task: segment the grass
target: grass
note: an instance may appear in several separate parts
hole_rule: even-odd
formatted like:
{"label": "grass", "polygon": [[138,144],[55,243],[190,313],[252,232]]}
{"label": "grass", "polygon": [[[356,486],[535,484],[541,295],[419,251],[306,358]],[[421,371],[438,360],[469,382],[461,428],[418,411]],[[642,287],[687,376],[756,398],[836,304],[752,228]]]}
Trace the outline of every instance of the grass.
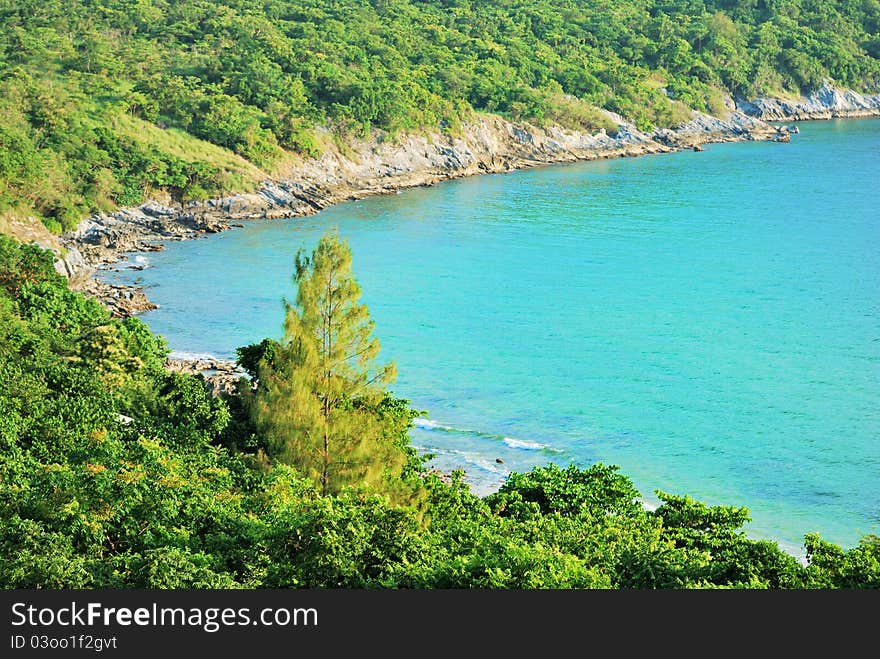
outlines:
{"label": "grass", "polygon": [[261,181],[269,178],[269,174],[244,158],[228,150],[195,137],[179,129],[173,128],[164,129],[144,120],[128,115],[120,115],[114,118],[114,128],[119,134],[189,162],[204,162],[222,173],[218,182],[224,192],[242,192],[254,190]]}
{"label": "grass", "polygon": [[550,123],[554,123],[571,130],[591,132],[596,132],[602,129],[612,133],[616,128],[616,124],[604,112],[580,99],[569,95],[557,94],[551,98],[545,119]]}

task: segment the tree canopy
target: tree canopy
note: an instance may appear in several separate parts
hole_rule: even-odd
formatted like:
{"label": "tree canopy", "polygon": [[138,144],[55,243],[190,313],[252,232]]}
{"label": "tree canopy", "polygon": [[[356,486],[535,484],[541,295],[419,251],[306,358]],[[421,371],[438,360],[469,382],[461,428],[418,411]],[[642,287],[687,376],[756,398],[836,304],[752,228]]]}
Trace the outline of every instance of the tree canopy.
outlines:
{"label": "tree canopy", "polygon": [[723,113],[722,95],[789,95],[817,88],[826,77],[846,87],[875,90],[880,76],[880,8],[879,0],[677,0],[600,0],[592,3],[573,0],[358,0],[343,3],[326,0],[82,0],[4,0],[0,10],[0,213],[39,216],[52,230],[70,229],[86,213],[135,204],[162,191],[181,201],[252,187],[292,154],[314,156],[327,146],[327,130],[336,140],[378,129],[392,133],[430,128],[452,131],[476,111],[496,113],[513,119],[592,130],[602,125],[595,107],[617,111],[643,128],[676,124],[688,108]]}
{"label": "tree canopy", "polygon": [[372,334],[374,326],[366,306],[359,302],[361,291],[351,271],[352,254],[349,247],[334,231],[323,236],[310,257],[301,250],[296,256],[294,282],[298,291],[295,305],[286,304],[285,335],[282,344],[258,367],[259,385],[253,404],[255,427],[267,435],[272,458],[295,466],[318,483],[324,496],[350,485],[376,483],[388,473],[399,475],[408,459],[404,447],[386,436],[377,409],[396,373],[394,365],[376,366],[375,361],[379,351],[379,342]]}

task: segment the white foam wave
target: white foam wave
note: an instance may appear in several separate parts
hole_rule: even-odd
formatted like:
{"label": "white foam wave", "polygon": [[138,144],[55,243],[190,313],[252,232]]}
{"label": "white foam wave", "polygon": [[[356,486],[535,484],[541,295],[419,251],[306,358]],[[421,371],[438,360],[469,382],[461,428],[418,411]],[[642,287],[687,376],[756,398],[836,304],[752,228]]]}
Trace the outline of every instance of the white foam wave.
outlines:
{"label": "white foam wave", "polygon": [[489,474],[495,480],[502,480],[508,476],[510,472],[498,463],[478,454],[468,451],[462,451],[455,449],[442,448],[440,449],[429,449],[428,452],[433,453],[437,456],[437,459],[448,467],[453,468],[460,466],[464,468],[467,474],[470,468],[475,468],[484,474]]}
{"label": "white foam wave", "polygon": [[475,465],[479,468],[488,473],[504,477],[508,476],[510,472],[508,470],[498,466],[497,463],[475,456],[469,456],[469,462]]}
{"label": "white foam wave", "polygon": [[549,448],[549,445],[537,442],[517,439],[509,437],[503,437],[503,443],[511,448],[526,450],[540,450]]}
{"label": "white foam wave", "polygon": [[532,451],[547,451],[555,453],[563,453],[561,449],[551,447],[551,445],[530,440],[526,440],[479,431],[460,428],[444,424],[437,421],[421,417],[414,419],[413,423],[416,428],[428,431],[439,431],[474,435],[482,439],[496,442],[500,441],[508,447],[514,449]]}
{"label": "white foam wave", "polygon": [[149,265],[150,261],[148,257],[141,255],[139,255],[134,257],[134,262],[140,265],[147,266]]}
{"label": "white foam wave", "polygon": [[181,351],[172,350],[169,356],[169,358],[190,361],[218,361],[217,357],[208,353],[200,353]]}
{"label": "white foam wave", "polygon": [[445,425],[433,420],[422,418],[416,418],[413,422],[415,427],[426,430],[439,430],[454,431],[458,429],[451,426]]}

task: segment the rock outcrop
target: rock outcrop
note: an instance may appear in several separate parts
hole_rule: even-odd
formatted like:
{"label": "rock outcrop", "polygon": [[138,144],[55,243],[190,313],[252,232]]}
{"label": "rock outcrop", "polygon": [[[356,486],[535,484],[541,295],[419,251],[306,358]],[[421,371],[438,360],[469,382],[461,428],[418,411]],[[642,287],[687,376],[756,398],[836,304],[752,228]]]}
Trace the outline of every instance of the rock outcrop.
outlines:
{"label": "rock outcrop", "polygon": [[35,244],[54,253],[55,257],[54,266],[57,272],[73,283],[83,283],[92,273],[93,269],[88,265],[74,242],[63,240],[49,231],[47,227],[39,220],[33,217],[20,218],[12,217],[0,217],[0,232],[7,234],[25,244]]}
{"label": "rock outcrop", "polygon": [[80,280],[74,287],[76,289],[100,300],[110,311],[113,316],[119,318],[124,318],[157,308],[159,307],[149,300],[141,287],[108,283],[95,277],[87,277]]}
{"label": "rock outcrop", "polygon": [[794,99],[776,99],[760,98],[752,100],[737,99],[736,104],[737,109],[747,115],[766,121],[789,121],[880,116],[880,94],[866,95],[834,86],[830,81],[826,81],[821,87],[806,96]]}
{"label": "rock outcrop", "polygon": [[651,139],[673,148],[695,148],[707,143],[772,139],[776,130],[760,120],[738,111],[728,111],[727,117],[721,118],[694,111],[691,120],[673,129],[657,129],[651,135]]}
{"label": "rock outcrop", "polygon": [[248,377],[246,373],[238,368],[234,362],[216,359],[210,356],[186,358],[173,355],[166,360],[165,367],[167,371],[197,375],[201,375],[212,395],[217,396],[221,394],[231,394],[235,392],[240,379]]}

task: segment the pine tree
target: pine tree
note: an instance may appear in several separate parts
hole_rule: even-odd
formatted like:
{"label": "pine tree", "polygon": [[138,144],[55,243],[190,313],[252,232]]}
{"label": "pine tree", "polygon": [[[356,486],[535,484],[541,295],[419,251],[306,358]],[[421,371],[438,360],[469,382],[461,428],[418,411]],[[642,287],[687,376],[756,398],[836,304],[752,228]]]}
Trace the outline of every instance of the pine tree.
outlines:
{"label": "pine tree", "polygon": [[270,459],[294,466],[318,483],[323,494],[335,493],[347,485],[375,486],[390,474],[399,474],[407,459],[406,449],[388,438],[376,410],[386,394],[385,387],[397,376],[394,364],[379,366],[374,363],[380,348],[367,307],[359,302],[361,291],[351,272],[352,255],[349,246],[333,231],[323,236],[310,257],[301,250],[296,255],[294,281],[298,290],[295,306],[286,302],[285,337],[270,359],[261,360],[253,415],[257,428],[267,439]]}

